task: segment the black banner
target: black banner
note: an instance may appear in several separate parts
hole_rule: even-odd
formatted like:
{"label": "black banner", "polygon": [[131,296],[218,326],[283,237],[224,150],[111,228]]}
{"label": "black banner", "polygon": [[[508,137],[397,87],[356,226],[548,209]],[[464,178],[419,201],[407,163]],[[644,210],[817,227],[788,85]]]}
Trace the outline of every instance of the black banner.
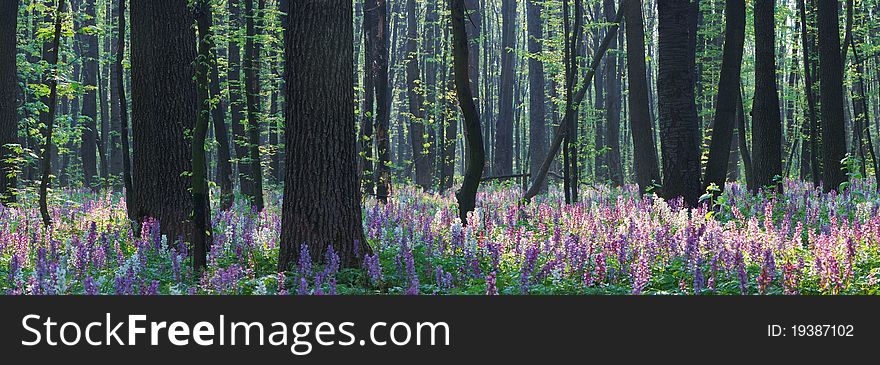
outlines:
{"label": "black banner", "polygon": [[287,363],[362,360],[402,363],[425,361],[505,361],[585,359],[618,359],[623,360],[667,358],[754,358],[755,354],[776,354],[789,359],[815,356],[817,352],[844,356],[872,353],[880,336],[880,299],[865,297],[423,297],[2,297],[0,351],[24,359],[46,361],[79,359],[97,362],[180,360],[235,362],[273,360]]}

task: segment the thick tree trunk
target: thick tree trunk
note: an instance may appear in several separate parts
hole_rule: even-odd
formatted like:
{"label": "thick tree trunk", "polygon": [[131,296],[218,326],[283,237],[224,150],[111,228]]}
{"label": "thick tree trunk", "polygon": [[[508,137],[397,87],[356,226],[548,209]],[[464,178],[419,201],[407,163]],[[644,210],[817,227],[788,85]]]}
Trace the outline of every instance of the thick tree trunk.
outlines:
{"label": "thick tree trunk", "polygon": [[659,67],[657,80],[659,116],[663,166],[663,196],[667,199],[682,197],[687,205],[696,207],[701,191],[700,176],[701,171],[700,150],[701,136],[694,95],[695,79],[695,43],[697,4],[686,0],[658,0],[658,26],[659,40],[658,59]]}
{"label": "thick tree trunk", "polygon": [[516,37],[515,33],[517,17],[516,11],[517,1],[503,1],[501,5],[502,25],[500,85],[499,94],[499,110],[496,122],[493,156],[493,175],[506,175],[512,173],[513,163],[513,134],[514,112],[513,108],[514,94],[514,68],[516,55],[515,50]]}
{"label": "thick tree trunk", "polygon": [[775,53],[775,0],[755,0],[755,92],[752,113],[752,136],[753,146],[752,150],[753,170],[755,188],[759,189],[773,187],[781,189],[782,163],[782,123],[780,115],[780,106],[777,85]]}
{"label": "thick tree trunk", "polygon": [[263,6],[263,0],[260,0],[258,8],[254,9],[253,0],[243,0],[245,4],[246,29],[247,33],[245,49],[245,58],[243,66],[245,79],[245,88],[247,108],[247,156],[245,164],[250,165],[247,169],[250,190],[242,192],[249,198],[253,207],[258,211],[262,211],[264,207],[262,173],[261,161],[259,149],[261,128],[260,88],[260,43],[254,39],[258,36],[257,28],[262,24],[256,24],[256,18],[262,18],[260,14]]}
{"label": "thick tree trunk", "polygon": [[82,137],[80,146],[80,155],[82,163],[82,170],[85,186],[95,191],[99,190],[97,163],[97,123],[98,119],[97,108],[98,62],[98,38],[96,33],[84,31],[83,28],[94,28],[96,24],[95,17],[95,0],[84,0],[84,22],[78,22],[77,36],[81,53],[83,68],[82,80],[85,92],[82,97],[82,118],[80,118]]}
{"label": "thick tree trunk", "polygon": [[822,128],[823,184],[825,191],[837,190],[841,184],[847,180],[846,174],[841,163],[846,154],[846,148],[844,114],[843,79],[843,66],[841,58],[838,12],[838,2],[830,0],[817,0],[818,6],[819,62],[822,66],[819,68]]}
{"label": "thick tree trunk", "polygon": [[13,191],[16,186],[16,165],[11,161],[16,155],[14,145],[18,145],[18,126],[17,103],[18,78],[16,63],[17,48],[16,39],[17,32],[18,0],[5,1],[0,4],[0,204],[7,204],[16,200]]}
{"label": "thick tree trunk", "polygon": [[409,109],[409,128],[410,142],[412,150],[413,162],[415,169],[415,184],[425,189],[429,189],[432,184],[432,176],[430,156],[430,146],[426,146],[426,133],[424,107],[423,84],[420,79],[418,42],[419,36],[416,0],[407,0],[406,10],[407,14],[406,70],[407,84],[407,97]]}
{"label": "thick tree trunk", "polygon": [[190,215],[193,209],[190,193],[191,145],[187,135],[192,128],[197,117],[198,101],[196,93],[194,62],[196,55],[195,39],[192,30],[192,19],[186,3],[175,0],[132,0],[130,12],[131,23],[132,133],[133,150],[132,175],[134,184],[133,200],[135,219],[141,223],[146,216],[160,220],[162,233],[172,242],[181,237],[188,242],[191,238]]}
{"label": "thick tree trunk", "polygon": [[356,140],[354,128],[353,69],[353,35],[352,2],[344,0],[294,0],[289,2],[289,28],[285,35],[286,121],[286,134],[287,164],[283,203],[281,241],[278,270],[287,272],[299,257],[301,246],[306,244],[311,258],[322,258],[328,247],[333,246],[343,267],[356,267],[361,255],[372,252],[363,235],[359,182],[356,169]]}
{"label": "thick tree trunk", "polygon": [[465,11],[464,0],[450,0],[449,4],[451,13],[453,43],[452,41],[456,92],[464,119],[464,127],[467,158],[465,162],[465,172],[464,181],[461,187],[456,193],[459,206],[459,217],[463,224],[467,224],[468,213],[475,209],[477,192],[485,163],[485,152],[483,147],[482,132],[479,115],[472,94],[470,81],[468,77],[468,63],[470,59],[465,26]]}
{"label": "thick tree trunk", "polygon": [[627,7],[625,14],[625,26],[627,54],[627,69],[629,92],[628,103],[630,124],[633,146],[633,159],[636,182],[639,186],[640,193],[644,193],[655,184],[660,184],[660,174],[652,120],[650,115],[648,79],[646,75],[644,22],[642,12],[642,2],[638,0],[628,0],[632,3]]}
{"label": "thick tree trunk", "polygon": [[[541,15],[541,4],[536,0],[527,0],[528,51],[530,55],[528,63],[529,73],[529,172],[535,172],[540,169],[540,165],[547,153],[546,118],[545,104],[546,98],[544,68],[542,58],[543,26]],[[541,183],[541,190],[546,189],[546,183]],[[534,183],[534,175],[530,179]]]}
{"label": "thick tree trunk", "polygon": [[725,39],[722,54],[722,59],[715,114],[708,160],[705,173],[704,188],[712,184],[723,190],[729,169],[730,155],[736,121],[737,105],[737,96],[739,89],[745,33],[746,19],[745,0],[727,0],[725,10]]}
{"label": "thick tree trunk", "polygon": [[[615,54],[616,42],[612,42],[611,48],[611,52],[606,60],[606,65],[604,69],[604,78],[607,95],[605,115],[605,124],[606,156],[610,181],[612,185],[619,186],[623,184],[623,172],[621,163],[620,140],[620,128],[621,96],[620,81],[617,68],[618,62]],[[613,0],[603,0],[603,5],[606,21],[613,21],[615,14],[615,6]]]}

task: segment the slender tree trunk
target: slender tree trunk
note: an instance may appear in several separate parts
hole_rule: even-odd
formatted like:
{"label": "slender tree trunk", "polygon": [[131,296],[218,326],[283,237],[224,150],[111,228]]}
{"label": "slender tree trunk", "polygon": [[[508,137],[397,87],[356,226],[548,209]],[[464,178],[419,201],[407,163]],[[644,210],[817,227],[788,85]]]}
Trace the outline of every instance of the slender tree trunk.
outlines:
{"label": "slender tree trunk", "polygon": [[261,26],[255,18],[261,17],[263,0],[260,0],[258,8],[254,9],[253,0],[243,0],[245,4],[245,14],[247,35],[245,49],[245,58],[243,66],[245,79],[245,89],[247,108],[247,124],[246,131],[248,136],[247,147],[248,156],[246,160],[250,190],[244,193],[249,197],[252,206],[258,211],[262,211],[264,207],[261,159],[259,150],[261,126],[260,89],[260,43],[255,40],[258,35],[257,27]]}
{"label": "slender tree trunk", "polygon": [[214,136],[218,145],[217,150],[217,161],[218,171],[217,178],[220,189],[220,210],[229,210],[234,202],[234,189],[232,163],[232,158],[230,148],[229,133],[225,118],[227,109],[226,99],[221,95],[219,69],[217,63],[217,49],[213,31],[213,14],[209,8],[203,19],[205,32],[208,37],[205,40],[210,48],[207,52],[214,59],[209,61],[210,71],[209,97],[217,100],[217,104],[210,109],[211,120],[213,124]]}
{"label": "slender tree trunk", "polygon": [[819,145],[818,125],[816,113],[816,99],[814,93],[814,89],[813,76],[811,62],[811,46],[813,43],[809,37],[805,0],[798,0],[798,10],[800,14],[801,35],[802,49],[802,58],[804,69],[804,85],[808,108],[807,111],[807,117],[809,129],[809,133],[810,144],[809,148],[810,162],[810,171],[813,184],[818,186],[820,182]]}
{"label": "slender tree trunk", "polygon": [[193,209],[190,191],[191,181],[187,175],[191,172],[191,141],[186,137],[197,119],[198,104],[194,65],[196,57],[196,43],[192,31],[192,19],[186,3],[175,0],[132,0],[130,12],[132,23],[131,29],[132,111],[132,137],[133,147],[132,176],[134,184],[133,200],[135,217],[141,224],[146,217],[158,219],[163,234],[167,235],[170,243],[179,238],[189,242],[192,234],[190,216]]}
{"label": "slender tree trunk", "polygon": [[301,245],[306,245],[311,258],[322,258],[331,245],[339,257],[341,267],[356,267],[361,255],[372,252],[363,235],[359,182],[356,169],[356,138],[353,121],[354,114],[353,23],[352,1],[342,0],[323,1],[307,0],[294,0],[289,2],[289,28],[285,35],[286,132],[287,163],[283,203],[281,242],[278,266],[278,271],[286,271],[299,259]]}
{"label": "slender tree trunk", "polygon": [[249,141],[245,128],[246,110],[245,100],[242,96],[242,78],[241,41],[245,25],[242,21],[240,0],[228,0],[230,35],[228,47],[228,89],[230,104],[231,120],[230,120],[233,137],[232,143],[234,150],[238,176],[237,177],[241,194],[249,196],[253,188],[250,178],[250,166],[247,162],[249,155],[248,145]]}
{"label": "slender tree trunk", "polygon": [[[122,76],[116,69],[117,56],[119,44],[119,34],[118,29],[114,29],[108,32],[111,39],[112,64],[109,74],[109,79],[110,112],[111,128],[112,132],[110,138],[110,175],[121,178],[123,173],[123,165],[121,131],[121,115],[120,108],[118,104],[120,90],[119,87],[119,81]],[[118,4],[119,0],[109,0],[111,11],[109,17],[117,22],[116,28],[118,28],[118,20],[121,15]],[[115,190],[125,186],[123,180],[121,186],[118,182],[114,187]]]}
{"label": "slender tree trunk", "polygon": [[192,237],[193,249],[193,268],[197,271],[204,269],[207,264],[207,255],[208,249],[212,244],[212,236],[210,222],[210,207],[205,146],[210,118],[211,105],[210,94],[210,72],[216,68],[214,55],[212,54],[213,42],[210,28],[212,14],[209,0],[200,0],[195,9],[194,16],[197,22],[199,43],[196,61],[196,74],[197,92],[199,105],[198,116],[193,131],[192,154],[192,177],[193,233]]}
{"label": "slender tree trunk", "polygon": [[494,145],[493,175],[507,175],[512,173],[513,165],[513,135],[514,113],[513,109],[514,93],[514,74],[516,37],[515,33],[517,17],[516,10],[518,1],[501,1],[502,26],[500,83],[499,96],[499,111],[495,126]]}
{"label": "slender tree trunk", "polygon": [[642,2],[638,0],[628,0],[632,3],[627,8],[625,14],[625,27],[627,51],[627,69],[629,92],[628,98],[630,126],[633,144],[633,158],[636,181],[639,186],[640,193],[644,193],[655,184],[660,184],[660,174],[654,134],[653,124],[650,114],[649,95],[650,91],[646,74],[645,39],[644,24],[642,12]]}
{"label": "slender tree trunk", "polygon": [[117,42],[115,62],[116,85],[118,100],[113,110],[119,110],[120,124],[120,145],[122,164],[122,174],[126,205],[127,207],[127,216],[132,225],[133,233],[138,235],[139,231],[136,226],[139,218],[135,209],[137,205],[134,199],[134,188],[131,170],[131,161],[129,139],[129,129],[128,106],[124,81],[124,72],[123,61],[125,50],[125,43],[126,23],[125,18],[126,0],[118,0],[118,25]]}
{"label": "slender tree trunk", "polygon": [[[621,96],[620,81],[617,68],[617,58],[614,54],[616,46],[616,42],[612,42],[611,48],[611,52],[606,60],[606,65],[604,69],[605,77],[605,87],[607,91],[607,100],[605,114],[606,118],[605,123],[606,155],[610,180],[613,186],[619,186],[623,184],[623,172],[621,163],[620,142],[620,126]],[[612,21],[615,14],[614,0],[603,0],[604,13],[607,21]]]}
{"label": "slender tree trunk", "polygon": [[[100,58],[100,72],[98,76],[100,103],[100,118],[101,122],[100,133],[100,137],[98,143],[99,162],[100,166],[99,172],[101,179],[102,187],[111,188],[110,173],[110,151],[109,147],[110,141],[110,126],[108,88],[108,84],[110,69],[109,59],[111,39],[110,35],[111,31],[103,35],[102,54]],[[110,14],[112,1],[108,1],[104,4],[105,14]],[[104,24],[109,24],[109,21]]]}
{"label": "slender tree trunk", "polygon": [[420,80],[418,40],[419,38],[416,0],[407,0],[406,10],[407,14],[406,70],[407,80],[407,96],[409,108],[409,126],[410,140],[415,170],[415,183],[424,189],[429,189],[432,185],[432,176],[430,156],[428,152],[432,146],[426,146],[425,110],[422,81]]}
{"label": "slender tree trunk", "polygon": [[389,30],[388,19],[388,10],[386,0],[378,0],[376,9],[378,21],[373,33],[378,52],[374,56],[374,83],[376,100],[375,141],[377,146],[376,183],[376,197],[381,202],[386,203],[391,193],[390,148],[390,137],[389,130],[391,103],[389,86],[388,61],[389,56],[388,49],[388,34]]}
{"label": "slender tree trunk", "polygon": [[45,126],[42,132],[42,136],[44,140],[44,145],[41,156],[42,165],[41,172],[42,175],[39,190],[39,202],[40,210],[44,226],[49,227],[52,223],[48,208],[47,198],[51,172],[51,157],[53,145],[52,141],[55,115],[57,103],[57,66],[61,43],[60,42],[62,27],[62,18],[65,11],[65,0],[59,0],[55,13],[53,37],[47,53],[44,47],[44,53],[50,69],[44,72],[44,83],[48,84],[49,88],[49,95],[47,101],[48,112],[45,116]]}
{"label": "slender tree trunk", "polygon": [[837,190],[847,178],[841,162],[846,154],[846,148],[844,114],[843,79],[843,64],[841,59],[838,11],[838,2],[830,0],[817,0],[818,4],[819,61],[821,65],[819,69],[821,106],[821,116],[823,167],[823,185],[825,191]]}
{"label": "slender tree trunk", "polygon": [[725,10],[725,36],[717,100],[708,160],[705,173],[704,188],[713,183],[723,191],[729,167],[732,139],[736,123],[737,103],[737,96],[739,89],[745,33],[746,19],[745,0],[727,0]]}
{"label": "slender tree trunk", "polygon": [[82,118],[80,118],[82,137],[80,148],[80,152],[84,182],[85,186],[94,191],[99,190],[97,163],[97,123],[98,119],[97,108],[98,64],[98,39],[96,33],[85,31],[84,28],[94,28],[96,24],[95,9],[95,0],[84,0],[85,10],[84,22],[78,22],[77,36],[80,46],[83,68],[82,80],[85,92],[82,97]]}
{"label": "slender tree trunk", "polygon": [[[541,16],[541,4],[536,0],[527,0],[528,51],[530,55],[528,60],[529,78],[529,171],[533,173],[540,169],[540,165],[547,153],[546,119],[545,102],[546,104],[544,67],[542,59],[543,23]],[[541,190],[546,189],[546,183],[541,183]],[[531,182],[534,182],[536,174],[531,176]]]}
{"label": "slender tree trunk", "polygon": [[465,162],[465,172],[464,181],[461,187],[456,193],[459,206],[459,217],[463,224],[467,224],[468,213],[475,209],[477,192],[485,163],[485,152],[483,147],[482,132],[479,115],[472,95],[470,81],[468,77],[469,48],[467,46],[467,36],[465,26],[465,9],[464,0],[450,0],[449,4],[451,13],[453,44],[452,42],[456,92],[464,119],[464,126],[467,158]]}
{"label": "slender tree trunk", "polygon": [[361,179],[361,184],[364,196],[370,196],[375,194],[373,167],[374,161],[373,150],[374,146],[373,141],[373,129],[375,117],[375,73],[377,66],[375,56],[379,51],[379,46],[376,42],[376,37],[379,19],[378,4],[377,0],[366,0],[364,5],[363,16],[364,66],[364,98],[362,118],[360,128],[360,164],[359,168]]}
{"label": "slender tree trunk", "polygon": [[14,145],[18,145],[18,126],[17,103],[18,78],[16,65],[17,45],[16,41],[17,35],[17,23],[19,0],[4,1],[0,6],[0,204],[7,204],[16,200],[13,191],[16,186],[16,166],[12,161],[16,155]]}

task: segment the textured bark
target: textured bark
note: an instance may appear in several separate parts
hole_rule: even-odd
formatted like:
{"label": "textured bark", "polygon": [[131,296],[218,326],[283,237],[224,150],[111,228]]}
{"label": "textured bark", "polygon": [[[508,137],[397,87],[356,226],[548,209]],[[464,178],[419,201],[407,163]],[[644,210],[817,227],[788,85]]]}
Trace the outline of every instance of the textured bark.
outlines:
{"label": "textured bark", "polygon": [[477,192],[485,163],[485,152],[483,144],[479,115],[472,94],[470,81],[468,77],[469,48],[465,26],[465,6],[463,0],[450,0],[449,4],[451,13],[453,58],[456,93],[464,120],[465,141],[467,157],[465,163],[465,170],[464,181],[460,189],[455,193],[459,206],[459,217],[463,224],[467,224],[467,215],[475,209]]}
{"label": "textured bark", "polygon": [[480,100],[479,92],[480,80],[480,41],[482,37],[482,16],[480,12],[480,0],[465,0],[465,27],[468,44],[468,72],[472,93],[475,103],[479,104]]}
{"label": "textured bark", "polygon": [[375,87],[374,82],[375,74],[374,55],[379,52],[375,40],[375,36],[378,25],[378,7],[377,0],[366,0],[364,5],[363,20],[364,60],[364,74],[363,78],[364,92],[364,98],[362,116],[360,127],[360,163],[359,167],[362,191],[365,196],[375,195],[373,160],[374,161],[373,151],[374,147],[373,140],[373,129],[375,117]]}
{"label": "textured bark", "polygon": [[432,176],[430,156],[429,152],[431,145],[426,146],[426,135],[424,107],[424,99],[419,67],[418,32],[418,21],[416,0],[407,0],[406,10],[407,24],[406,61],[407,95],[409,110],[409,128],[410,142],[412,150],[413,162],[415,169],[415,184],[425,189],[429,189],[432,184]]}
{"label": "textured bark", "polygon": [[[121,132],[122,128],[121,121],[121,109],[118,104],[120,89],[120,79],[122,76],[118,71],[115,65],[119,45],[119,34],[118,29],[113,29],[107,33],[111,40],[112,66],[109,74],[110,82],[109,88],[110,112],[111,133],[109,146],[110,152],[109,156],[110,174],[115,177],[122,177],[123,173],[123,164]],[[118,0],[110,0],[112,10],[109,16],[116,21],[116,28],[118,28],[118,20],[120,16]],[[114,189],[118,189],[125,184],[123,180],[121,185],[114,186]]]}
{"label": "textured bark", "polygon": [[51,172],[51,158],[53,145],[52,140],[57,102],[57,78],[55,74],[60,51],[60,40],[62,28],[62,18],[65,11],[66,0],[59,0],[55,13],[53,37],[51,42],[44,46],[43,51],[44,59],[48,62],[49,70],[44,72],[43,77],[44,83],[48,84],[50,91],[46,102],[48,109],[48,113],[41,115],[41,121],[44,121],[45,128],[41,131],[44,142],[41,157],[41,178],[39,190],[39,206],[44,226],[49,227],[52,223],[51,218],[49,214],[47,198]]}
{"label": "textured bark", "polygon": [[782,123],[780,113],[780,105],[777,87],[775,52],[775,0],[755,0],[755,92],[753,104],[752,135],[753,146],[752,151],[753,171],[755,188],[760,189],[774,186],[781,189],[781,180],[777,180],[782,174]]}
{"label": "textured bark", "polygon": [[660,176],[653,124],[650,113],[648,80],[646,75],[644,22],[642,12],[642,2],[638,0],[628,0],[632,3],[627,8],[625,14],[625,26],[627,54],[627,69],[629,92],[628,102],[630,123],[633,145],[633,158],[636,181],[641,193],[645,193],[649,187],[660,183]]}
{"label": "textured bark", "polygon": [[[528,63],[529,73],[529,171],[534,172],[540,169],[540,165],[547,153],[546,119],[546,98],[544,68],[541,58],[543,35],[543,23],[541,17],[541,4],[536,0],[527,0],[528,51],[530,55]],[[546,189],[546,182],[540,185],[542,190]],[[530,179],[534,183],[534,175]]]}
{"label": "textured bark", "polygon": [[196,120],[198,103],[194,78],[194,61],[196,57],[195,37],[192,31],[192,19],[186,3],[175,0],[132,0],[130,12],[131,24],[132,139],[133,145],[132,176],[134,184],[133,201],[136,220],[141,223],[145,217],[151,217],[160,220],[162,233],[172,242],[181,237],[188,242],[191,238],[190,215],[193,209],[190,193],[191,149],[189,140],[186,136]]}
{"label": "textured bark", "polygon": [[739,149],[742,157],[745,174],[746,185],[748,190],[754,190],[754,182],[751,155],[751,153],[748,147],[747,138],[748,134],[747,122],[744,110],[743,101],[743,94],[740,84],[739,89],[740,89],[736,96],[737,109],[736,116],[736,123]]}
{"label": "textured bark", "polygon": [[[619,186],[623,184],[623,172],[621,164],[620,141],[620,129],[621,95],[620,82],[617,67],[618,61],[615,54],[616,42],[612,42],[610,49],[610,53],[606,59],[606,65],[604,69],[604,78],[607,95],[605,114],[606,118],[605,123],[605,129],[606,155],[609,177],[612,185]],[[614,0],[603,0],[603,5],[606,21],[613,21],[615,14]]]}
{"label": "textured bark", "polygon": [[245,58],[243,66],[245,79],[245,88],[247,108],[247,157],[243,162],[248,165],[247,172],[248,185],[250,189],[242,192],[248,197],[252,206],[258,211],[262,211],[264,207],[262,173],[261,161],[259,149],[261,128],[260,87],[260,43],[255,40],[258,35],[257,27],[262,25],[257,23],[256,18],[261,18],[259,14],[264,5],[263,0],[260,0],[258,8],[254,9],[254,0],[243,0],[245,4],[246,29],[247,33],[245,49]]}
{"label": "textured bark", "polygon": [[499,110],[496,122],[493,156],[493,175],[506,175],[512,173],[513,159],[513,135],[514,113],[513,107],[514,91],[515,57],[516,37],[515,33],[517,17],[516,11],[517,1],[503,1],[501,5],[502,24],[501,57],[501,63],[499,91]]}
{"label": "textured bark", "polygon": [[712,184],[723,190],[729,170],[730,155],[736,121],[737,105],[737,96],[739,89],[745,33],[746,19],[745,0],[727,0],[725,10],[725,38],[722,53],[722,60],[716,105],[709,155],[705,170],[704,188]]}
{"label": "textured bark", "polygon": [[[110,50],[111,38],[109,32],[102,35],[102,48],[100,66],[100,72],[98,76],[100,104],[100,131],[98,143],[99,165],[99,172],[101,179],[101,185],[110,189],[110,151],[109,147],[110,141],[110,125],[108,88],[108,84],[110,69],[110,63],[108,57]],[[104,4],[105,16],[111,12],[112,2],[108,1]]]}
{"label": "textured bark", "polygon": [[209,0],[200,0],[194,11],[198,29],[198,56],[196,60],[196,72],[197,94],[199,106],[198,115],[193,131],[192,154],[192,183],[193,227],[192,243],[193,247],[193,267],[196,271],[204,269],[207,264],[207,253],[212,244],[212,237],[210,223],[210,207],[207,172],[207,163],[205,145],[211,115],[210,86],[210,72],[216,67],[212,53],[213,43],[211,32],[211,19],[212,15]]}
{"label": "textured bark", "polygon": [[659,119],[663,167],[663,196],[667,199],[682,197],[687,205],[695,206],[701,193],[700,175],[701,171],[700,150],[701,136],[694,95],[695,79],[695,43],[697,4],[686,0],[658,0],[658,30],[659,36],[658,59],[659,67],[657,79]]}
{"label": "textured bark", "polygon": [[377,18],[377,24],[373,32],[377,52],[373,56],[374,62],[373,79],[376,101],[375,138],[377,157],[376,168],[376,198],[385,203],[391,194],[390,147],[390,138],[389,129],[391,105],[391,100],[389,87],[388,62],[389,55],[388,50],[388,35],[389,31],[388,18],[388,12],[386,0],[377,0],[375,9]]}
{"label": "textured bark", "polygon": [[124,75],[123,58],[125,50],[125,41],[126,25],[125,16],[126,0],[118,0],[118,25],[116,55],[115,62],[116,86],[118,99],[115,101],[114,110],[119,110],[120,122],[120,134],[123,184],[124,186],[128,220],[132,223],[133,233],[137,235],[139,231],[136,226],[138,219],[136,211],[136,204],[134,200],[134,189],[131,171],[131,164],[129,130],[128,105],[124,80]]}
{"label": "textured bark", "polygon": [[440,88],[445,87],[443,78],[439,76],[440,84],[438,84],[438,75],[443,68],[439,67],[443,61],[440,46],[442,37],[438,10],[443,3],[439,2],[427,2],[426,8],[424,32],[426,36],[422,36],[423,51],[420,56],[424,59],[425,77],[425,108],[426,142],[428,146],[426,150],[426,157],[429,163],[432,187],[437,187],[439,180],[441,165],[438,157],[442,155],[442,142],[438,140],[438,129],[441,141],[443,137],[442,126],[439,122],[442,117],[442,111],[446,108],[441,108],[438,98]]}
{"label": "textured bark", "polygon": [[82,107],[80,121],[82,133],[81,143],[79,147],[85,186],[96,192],[99,187],[97,180],[98,175],[97,164],[97,123],[98,119],[97,110],[98,62],[98,38],[96,33],[83,31],[85,27],[94,28],[96,24],[95,11],[95,0],[83,0],[85,16],[82,21],[77,22],[77,38],[81,52],[83,67],[82,81],[85,92],[82,96]]}
{"label": "textured bark", "polygon": [[798,0],[797,6],[800,16],[800,28],[802,47],[802,59],[804,70],[804,85],[808,108],[805,120],[808,126],[810,143],[809,149],[803,147],[803,151],[809,153],[809,172],[813,182],[817,187],[820,182],[819,143],[817,115],[816,114],[816,98],[814,92],[814,82],[811,62],[813,43],[809,36],[805,0]]}
{"label": "textured bark", "polygon": [[352,2],[344,0],[290,0],[289,5],[289,28],[285,38],[287,114],[285,134],[288,166],[286,170],[282,219],[282,228],[278,271],[287,271],[299,258],[301,245],[306,244],[311,258],[321,258],[331,244],[339,256],[342,267],[355,267],[360,258],[355,256],[371,252],[362,232],[359,180],[356,169],[356,140],[354,126],[353,71],[353,35]]}
{"label": "textured bark", "polygon": [[13,145],[19,144],[18,137],[17,95],[18,85],[18,79],[16,63],[17,49],[16,45],[18,5],[18,0],[5,1],[0,4],[0,204],[7,204],[15,200],[13,192],[16,186],[15,171],[16,167],[11,161],[15,156]]}
{"label": "textured bark", "polygon": [[819,61],[821,65],[819,69],[821,117],[823,169],[823,186],[825,191],[837,190],[841,184],[847,180],[841,161],[846,156],[846,147],[844,113],[843,80],[843,67],[841,57],[838,12],[838,2],[829,0],[817,0],[818,6],[818,27]]}
{"label": "textured bark", "polygon": [[232,163],[232,158],[230,148],[229,133],[225,118],[227,109],[226,99],[221,94],[219,72],[217,62],[217,49],[213,31],[213,15],[209,10],[204,19],[199,19],[205,23],[203,26],[210,37],[206,38],[204,42],[209,42],[210,55],[213,59],[210,63],[210,82],[209,89],[210,97],[219,99],[216,106],[211,109],[211,120],[213,124],[214,136],[217,143],[217,159],[218,171],[217,178],[220,189],[220,210],[227,210],[232,206],[234,199],[234,189]]}

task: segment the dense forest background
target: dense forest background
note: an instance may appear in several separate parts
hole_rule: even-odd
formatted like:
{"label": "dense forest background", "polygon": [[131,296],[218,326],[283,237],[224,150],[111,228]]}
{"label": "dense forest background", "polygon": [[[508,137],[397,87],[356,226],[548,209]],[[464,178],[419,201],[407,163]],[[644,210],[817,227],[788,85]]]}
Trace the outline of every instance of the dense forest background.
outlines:
{"label": "dense forest background", "polygon": [[[637,184],[641,190],[696,206],[706,194],[719,194],[727,181],[741,181],[751,190],[782,189],[785,178],[802,179],[830,191],[844,187],[849,179],[880,174],[873,138],[880,135],[880,26],[877,0],[698,0],[619,0],[437,1],[161,0],[120,0],[4,0],[0,10],[0,167],[0,195],[6,203],[39,199],[45,224],[50,224],[48,197],[60,188],[125,191],[129,218],[140,223],[146,216],[161,219],[165,233],[195,242],[196,257],[203,257],[210,238],[210,209],[229,209],[236,197],[262,211],[269,191],[284,190],[285,211],[306,210],[284,224],[280,267],[296,259],[300,241],[361,240],[360,203],[367,196],[386,202],[398,187],[412,184],[432,193],[456,188],[463,223],[480,184],[501,181],[521,187],[527,200],[545,191],[548,183],[563,187],[566,202],[576,202],[584,186]],[[313,256],[322,256],[326,249],[312,245]],[[356,259],[342,250],[345,265]]]}

